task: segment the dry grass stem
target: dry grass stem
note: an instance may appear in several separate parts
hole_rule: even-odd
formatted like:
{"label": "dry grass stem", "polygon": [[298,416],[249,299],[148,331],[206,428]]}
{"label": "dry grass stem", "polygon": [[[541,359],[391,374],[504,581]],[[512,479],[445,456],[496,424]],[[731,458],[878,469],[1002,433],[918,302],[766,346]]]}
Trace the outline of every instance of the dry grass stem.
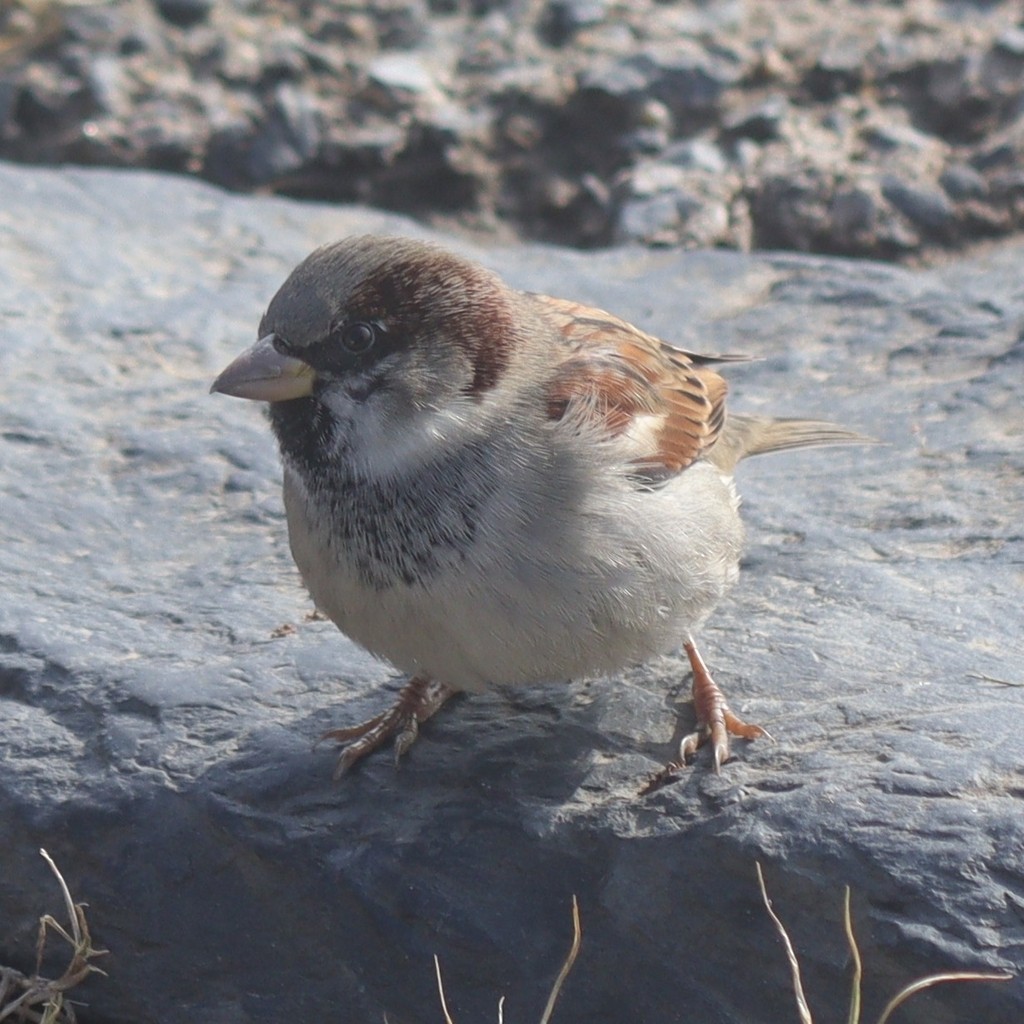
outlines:
{"label": "dry grass stem", "polygon": [[[893,1012],[916,993],[941,983],[956,981],[1009,981],[1015,975],[1004,973],[952,972],[928,976],[906,986],[887,1003],[875,1024],[887,1024]],[[755,863],[758,880],[764,904],[784,943],[791,968],[798,1009],[802,1024],[814,1024],[803,990],[798,962],[785,928],[773,909],[768,896],[760,863]],[[850,905],[850,890],[848,885],[845,890],[844,907],[844,925],[853,963],[853,977],[848,1020],[849,1024],[860,1024],[862,964],[852,924]]]}
{"label": "dry grass stem", "polygon": [[859,1024],[860,1017],[861,999],[862,963],[852,924],[851,903],[851,891],[848,885],[844,888],[844,928],[850,950],[853,967],[853,974],[851,982],[851,988],[850,1007],[848,1019],[849,1024]]}
{"label": "dry grass stem", "polygon": [[[572,899],[574,934],[570,949],[550,993],[540,1024],[549,1024],[556,1003],[564,983],[574,964],[580,949],[582,933],[577,899],[574,894]],[[435,953],[434,960],[438,991],[445,1024],[454,1024],[446,1003],[439,959]],[[503,1024],[503,1012],[505,997],[501,996],[498,1003],[498,1024]]]}
{"label": "dry grass stem", "polygon": [[1018,682],[1002,679],[978,672],[971,672],[967,674],[969,678],[994,685],[1009,688],[1020,688],[1024,687],[1024,682]]}
{"label": "dry grass stem", "polygon": [[[76,1017],[66,993],[78,985],[91,973],[104,973],[90,961],[107,952],[93,948],[83,904],[75,904],[64,879],[52,859],[45,850],[40,850],[62,889],[70,931],[49,915],[41,916],[37,946],[37,959],[35,975],[28,977],[10,968],[0,968],[0,1021],[10,1021],[14,1024],[74,1024]],[[42,962],[47,936],[51,931],[56,933],[72,947],[72,956],[61,977],[52,980],[42,977]]]}
{"label": "dry grass stem", "polygon": [[550,1018],[562,987],[577,958],[581,943],[581,926],[577,900],[574,894],[572,899],[574,934],[573,940],[570,950],[551,991],[540,1024],[549,1024]]}
{"label": "dry grass stem", "polygon": [[896,1009],[912,996],[918,992],[941,983],[960,981],[1009,981],[1015,976],[1007,972],[998,973],[950,972],[928,976],[907,986],[889,1001],[879,1018],[877,1024],[886,1024],[892,1013]]}
{"label": "dry grass stem", "polygon": [[763,902],[784,944],[791,971],[792,979],[798,1010],[802,1024],[814,1024],[804,993],[798,961],[787,933],[781,921],[774,911],[765,885],[761,863],[755,862],[756,871]]}
{"label": "dry grass stem", "polygon": [[435,971],[440,1002],[444,1016],[445,1024],[454,1024],[447,1008],[440,965],[438,956],[435,953],[434,958]]}

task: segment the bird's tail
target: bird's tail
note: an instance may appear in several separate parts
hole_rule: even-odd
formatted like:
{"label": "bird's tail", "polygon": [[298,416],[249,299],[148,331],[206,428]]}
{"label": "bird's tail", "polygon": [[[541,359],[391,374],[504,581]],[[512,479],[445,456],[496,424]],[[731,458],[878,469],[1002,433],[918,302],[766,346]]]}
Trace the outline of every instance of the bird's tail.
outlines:
{"label": "bird's tail", "polygon": [[786,419],[734,414],[729,416],[722,433],[707,456],[722,469],[731,471],[740,460],[749,456],[812,446],[840,444],[877,444],[875,439],[828,422],[803,419]]}

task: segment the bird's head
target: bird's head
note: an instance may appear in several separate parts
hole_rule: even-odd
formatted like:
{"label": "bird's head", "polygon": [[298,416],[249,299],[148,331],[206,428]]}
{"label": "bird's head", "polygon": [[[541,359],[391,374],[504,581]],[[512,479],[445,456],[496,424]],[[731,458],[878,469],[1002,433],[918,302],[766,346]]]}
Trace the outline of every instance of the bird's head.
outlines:
{"label": "bird's head", "polygon": [[480,403],[500,385],[512,359],[521,328],[517,314],[517,294],[481,266],[424,242],[364,235],[319,248],[297,266],[273,298],[261,322],[256,343],[233,361],[214,381],[211,391],[271,403],[270,418],[287,456],[290,447],[344,445],[350,450],[398,446],[413,441],[424,420],[436,431],[439,418],[459,421],[459,411]]}

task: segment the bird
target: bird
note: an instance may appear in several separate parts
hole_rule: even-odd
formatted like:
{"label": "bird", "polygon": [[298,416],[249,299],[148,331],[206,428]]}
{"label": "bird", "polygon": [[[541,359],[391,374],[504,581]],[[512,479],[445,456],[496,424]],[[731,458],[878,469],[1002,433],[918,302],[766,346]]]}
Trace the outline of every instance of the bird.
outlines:
{"label": "bird", "polygon": [[291,553],[315,606],[347,636],[409,677],[390,707],[367,721],[323,734],[340,745],[335,778],[390,740],[398,760],[416,740],[420,726],[458,692],[614,675],[681,646],[690,661],[695,724],[650,788],[673,778],[708,743],[715,772],[732,756],[730,738],[759,739],[768,731],[734,714],[698,650],[695,637],[737,578],[744,533],[733,474],[747,456],[808,446],[868,441],[862,434],[819,420],[734,414],[726,410],[727,383],[715,366],[748,357],[695,353],[670,344],[613,314],[575,301],[515,289],[478,262],[419,239],[362,234],[322,246],[297,265],[268,304],[253,344],[215,379],[210,391],[265,403],[283,466],[283,494]]}

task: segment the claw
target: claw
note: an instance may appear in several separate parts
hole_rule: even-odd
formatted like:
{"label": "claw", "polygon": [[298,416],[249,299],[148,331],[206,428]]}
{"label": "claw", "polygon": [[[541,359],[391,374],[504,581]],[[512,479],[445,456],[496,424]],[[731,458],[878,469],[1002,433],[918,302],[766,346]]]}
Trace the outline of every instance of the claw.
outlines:
{"label": "claw", "polygon": [[772,740],[771,735],[761,726],[743,721],[728,706],[723,693],[711,676],[692,639],[688,638],[684,645],[693,673],[692,693],[697,719],[697,729],[680,740],[679,760],[671,762],[650,778],[641,790],[641,795],[651,792],[672,781],[680,774],[684,766],[692,762],[699,748],[710,740],[714,772],[719,773],[722,765],[731,759],[729,735],[751,740],[761,738]]}
{"label": "claw", "polygon": [[413,744],[418,737],[419,727],[419,723],[417,718],[414,714],[404,723],[404,727],[396,736],[394,744],[395,760],[396,768],[400,760]]}
{"label": "claw", "polygon": [[347,773],[357,762],[394,736],[395,766],[413,744],[418,736],[419,724],[432,717],[448,699],[458,691],[424,676],[414,676],[401,690],[391,708],[358,725],[325,731],[318,740],[317,744],[326,740],[335,740],[343,745],[332,777],[337,780]]}
{"label": "claw", "polygon": [[751,740],[764,737],[771,739],[770,734],[761,726],[743,721],[731,711],[721,690],[714,681],[691,637],[684,646],[692,667],[693,675],[692,693],[697,716],[697,730],[685,737],[680,744],[680,758],[685,762],[690,762],[699,748],[710,739],[712,747],[714,772],[718,773],[722,765],[731,758],[729,735]]}

